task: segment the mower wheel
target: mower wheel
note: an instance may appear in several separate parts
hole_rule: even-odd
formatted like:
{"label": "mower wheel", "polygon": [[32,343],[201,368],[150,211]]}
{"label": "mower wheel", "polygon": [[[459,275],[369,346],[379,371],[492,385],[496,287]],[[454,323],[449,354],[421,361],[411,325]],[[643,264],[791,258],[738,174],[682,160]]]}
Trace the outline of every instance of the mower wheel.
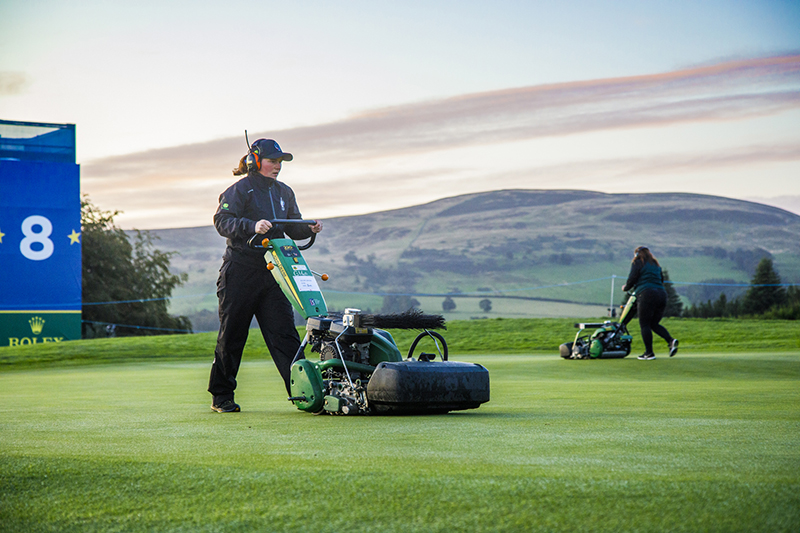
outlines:
{"label": "mower wheel", "polygon": [[565,343],[560,345],[559,350],[561,358],[569,359],[571,358],[572,352],[573,342],[568,342],[570,343]]}

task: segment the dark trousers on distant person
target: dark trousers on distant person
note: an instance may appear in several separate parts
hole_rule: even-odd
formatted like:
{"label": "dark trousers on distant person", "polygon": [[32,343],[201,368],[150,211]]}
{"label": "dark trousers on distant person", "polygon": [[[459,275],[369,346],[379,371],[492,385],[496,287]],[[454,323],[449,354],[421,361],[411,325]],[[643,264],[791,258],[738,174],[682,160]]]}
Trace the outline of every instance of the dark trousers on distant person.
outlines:
{"label": "dark trousers on distant person", "polygon": [[219,303],[220,326],[210,378],[208,391],[214,396],[214,404],[219,405],[227,399],[233,399],[237,384],[236,380],[252,318],[255,316],[270,354],[289,392],[290,366],[300,346],[300,339],[295,326],[292,306],[267,268],[257,268],[244,264],[231,261],[224,261],[217,284]]}
{"label": "dark trousers on distant person", "polygon": [[673,339],[667,329],[659,323],[663,316],[667,302],[667,296],[666,291],[659,289],[648,289],[637,295],[638,314],[642,339],[645,346],[645,353],[653,353],[652,345],[653,337],[652,333],[654,332],[670,343]]}

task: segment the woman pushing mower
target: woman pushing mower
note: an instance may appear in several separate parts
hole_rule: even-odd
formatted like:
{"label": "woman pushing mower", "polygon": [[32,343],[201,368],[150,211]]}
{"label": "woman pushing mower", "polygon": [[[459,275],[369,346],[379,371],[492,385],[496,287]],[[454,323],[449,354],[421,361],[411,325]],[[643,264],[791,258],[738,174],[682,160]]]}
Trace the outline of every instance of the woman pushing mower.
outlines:
{"label": "woman pushing mower", "polygon": [[318,221],[312,225],[273,226],[270,220],[281,219],[302,219],[292,189],[277,179],[283,162],[292,161],[292,154],[282,151],[278,143],[270,139],[259,139],[249,146],[249,152],[240,161],[233,174],[243,177],[221,194],[218,208],[214,218],[214,224],[219,234],[228,240],[217,285],[219,304],[220,327],[208,388],[213,397],[212,410],[219,412],[240,412],[240,407],[234,400],[237,376],[251,321],[255,315],[268,349],[288,390],[291,363],[301,343],[294,324],[292,306],[267,268],[263,252],[249,247],[247,241],[255,232],[271,239],[284,237],[284,232],[296,240],[308,238],[322,230],[322,223]]}
{"label": "woman pushing mower", "polygon": [[664,286],[662,270],[657,260],[646,246],[639,246],[635,251],[630,270],[626,283],[623,287],[622,291],[632,291],[637,298],[638,314],[642,339],[645,346],[645,352],[637,358],[643,360],[651,360],[656,358],[652,348],[653,332],[662,337],[668,344],[670,358],[677,353],[679,341],[671,336],[667,329],[660,324],[667,302],[667,294]]}

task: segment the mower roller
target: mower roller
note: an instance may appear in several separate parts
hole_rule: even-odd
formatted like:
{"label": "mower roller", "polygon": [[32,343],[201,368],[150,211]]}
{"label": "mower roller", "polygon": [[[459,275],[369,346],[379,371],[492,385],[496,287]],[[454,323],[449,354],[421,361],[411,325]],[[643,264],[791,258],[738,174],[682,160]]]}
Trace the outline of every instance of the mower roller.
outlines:
{"label": "mower roller", "polygon": [[[636,297],[630,293],[628,300],[622,311],[619,322],[608,321],[592,323],[578,323],[574,324],[578,331],[573,342],[565,343],[559,347],[561,357],[567,359],[604,359],[623,358],[630,354],[631,350],[632,338],[627,329],[627,325],[634,316]],[[581,335],[584,331],[592,328],[596,328],[592,334]]]}
{"label": "mower roller", "polygon": [[[446,340],[436,329],[446,329],[442,315],[428,315],[412,310],[399,314],[366,314],[355,308],[346,308],[343,313],[329,312],[316,278],[327,280],[327,275],[317,273],[310,269],[301,252],[314,244],[316,234],[305,245],[299,246],[290,238],[266,239],[257,234],[247,242],[250,247],[264,250],[268,268],[295,309],[306,321],[306,334],[291,366],[289,400],[301,411],[317,414],[353,415],[358,414],[430,414],[477,408],[489,400],[489,374],[485,367],[472,363],[449,361]],[[392,336],[386,329],[421,329],[404,358]],[[271,221],[273,226],[293,224],[314,225],[314,220],[279,219]],[[421,352],[415,359],[414,350],[423,341],[435,347],[436,353]],[[306,359],[304,353],[306,346],[320,355],[318,360]]]}

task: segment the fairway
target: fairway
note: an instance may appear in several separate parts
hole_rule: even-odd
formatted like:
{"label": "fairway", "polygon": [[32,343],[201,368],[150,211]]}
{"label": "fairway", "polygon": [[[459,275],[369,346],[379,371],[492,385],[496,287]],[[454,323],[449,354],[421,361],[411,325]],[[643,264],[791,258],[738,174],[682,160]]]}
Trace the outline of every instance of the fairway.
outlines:
{"label": "fairway", "polygon": [[685,355],[646,362],[636,360],[566,361],[554,355],[471,355],[451,358],[481,363],[491,372],[492,399],[479,409],[440,416],[372,417],[315,416],[299,412],[288,402],[271,361],[244,362],[239,375],[240,414],[213,414],[206,388],[210,363],[137,363],[17,370],[0,373],[0,531],[290,531],[303,532],[398,531],[797,531],[800,527],[800,353]]}

